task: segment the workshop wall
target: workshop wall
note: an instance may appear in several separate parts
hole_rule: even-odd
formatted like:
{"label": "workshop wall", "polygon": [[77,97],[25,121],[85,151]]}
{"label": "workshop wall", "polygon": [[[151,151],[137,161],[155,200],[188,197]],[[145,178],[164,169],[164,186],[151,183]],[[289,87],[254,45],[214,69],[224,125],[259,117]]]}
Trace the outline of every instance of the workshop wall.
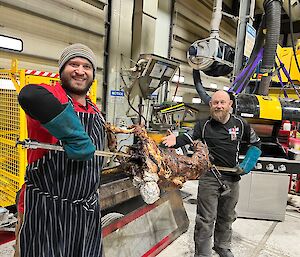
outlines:
{"label": "workshop wall", "polygon": [[[105,1],[97,1],[97,7],[85,2],[76,0],[55,0],[51,1],[35,0],[29,0],[25,1],[19,0],[0,0],[0,34],[23,39],[24,48],[22,53],[14,53],[0,50],[0,68],[10,68],[11,64],[11,59],[15,58],[19,60],[19,68],[38,70],[42,71],[57,72],[57,62],[63,48],[73,43],[79,42],[87,45],[94,51],[97,56],[97,63],[98,67],[96,77],[97,81],[102,81],[104,48],[104,44],[105,26],[104,28],[105,15],[104,11]],[[98,96],[102,95],[101,88],[103,87],[98,87]]]}

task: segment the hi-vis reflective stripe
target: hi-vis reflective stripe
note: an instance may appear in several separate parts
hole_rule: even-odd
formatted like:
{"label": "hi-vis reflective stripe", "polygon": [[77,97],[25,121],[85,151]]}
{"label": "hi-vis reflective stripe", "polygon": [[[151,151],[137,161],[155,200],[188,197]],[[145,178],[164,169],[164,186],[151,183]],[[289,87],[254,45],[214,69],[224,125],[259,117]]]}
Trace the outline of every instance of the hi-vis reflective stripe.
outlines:
{"label": "hi-vis reflective stripe", "polygon": [[264,96],[256,95],[257,98],[259,103],[259,118],[265,119],[278,120],[282,120],[282,109],[281,104],[278,98],[273,96]]}
{"label": "hi-vis reflective stripe", "polygon": [[44,77],[59,78],[59,74],[57,73],[46,72],[34,70],[25,70],[25,74],[28,75],[42,76]]}

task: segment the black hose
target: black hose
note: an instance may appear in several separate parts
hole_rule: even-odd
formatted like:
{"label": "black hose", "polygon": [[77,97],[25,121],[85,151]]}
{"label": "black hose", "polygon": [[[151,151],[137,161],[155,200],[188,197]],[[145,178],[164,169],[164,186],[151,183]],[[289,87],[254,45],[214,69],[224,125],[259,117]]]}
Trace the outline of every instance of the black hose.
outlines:
{"label": "black hose", "polygon": [[265,0],[264,3],[264,8],[266,16],[266,27],[267,31],[265,44],[262,62],[261,69],[260,69],[262,73],[271,72],[273,69],[275,61],[275,57],[278,41],[279,43],[280,29],[281,17],[281,13],[282,1],[280,0]]}
{"label": "black hose", "polygon": [[211,96],[207,93],[203,86],[200,75],[200,71],[198,70],[193,69],[193,76],[194,84],[198,93],[198,96],[199,94],[201,100],[207,105],[209,105],[210,99],[211,101]]}

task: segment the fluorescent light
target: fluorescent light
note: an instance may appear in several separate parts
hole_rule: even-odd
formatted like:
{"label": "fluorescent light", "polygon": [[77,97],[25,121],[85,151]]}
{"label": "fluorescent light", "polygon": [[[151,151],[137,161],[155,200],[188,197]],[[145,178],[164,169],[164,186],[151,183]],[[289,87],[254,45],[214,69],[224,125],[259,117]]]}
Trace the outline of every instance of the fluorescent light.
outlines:
{"label": "fluorescent light", "polygon": [[214,83],[210,83],[210,87],[215,89],[219,86],[218,85]]}
{"label": "fluorescent light", "polygon": [[201,103],[202,102],[200,98],[195,97],[193,98],[192,99],[192,103]]}
{"label": "fluorescent light", "polygon": [[175,73],[172,79],[172,82],[178,83],[176,82],[183,83],[184,83],[184,79],[185,81],[184,76],[180,76],[180,77],[176,74]]}
{"label": "fluorescent light", "polygon": [[23,41],[20,39],[7,36],[3,35],[0,35],[0,48],[6,49],[7,50],[11,50],[21,52],[23,49]]}
{"label": "fluorescent light", "polygon": [[229,87],[227,86],[223,86],[223,90],[226,91],[230,90],[229,89]]}
{"label": "fluorescent light", "polygon": [[174,102],[182,102],[183,101],[183,97],[181,96],[175,96],[173,99]]}

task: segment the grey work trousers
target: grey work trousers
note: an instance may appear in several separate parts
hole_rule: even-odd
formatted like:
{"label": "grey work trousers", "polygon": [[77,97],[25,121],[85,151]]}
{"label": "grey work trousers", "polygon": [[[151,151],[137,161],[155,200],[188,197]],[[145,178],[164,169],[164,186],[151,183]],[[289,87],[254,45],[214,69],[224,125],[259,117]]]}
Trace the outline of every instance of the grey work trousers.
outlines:
{"label": "grey work trousers", "polygon": [[195,257],[212,257],[212,236],[214,233],[214,245],[223,248],[230,249],[232,233],[232,224],[236,219],[235,207],[237,203],[239,195],[239,182],[235,182],[224,180],[224,183],[228,185],[231,189],[231,192],[221,197],[219,190],[220,186],[214,176],[209,171],[201,177],[199,181],[197,201],[197,209],[195,229],[194,233],[195,249]]}

